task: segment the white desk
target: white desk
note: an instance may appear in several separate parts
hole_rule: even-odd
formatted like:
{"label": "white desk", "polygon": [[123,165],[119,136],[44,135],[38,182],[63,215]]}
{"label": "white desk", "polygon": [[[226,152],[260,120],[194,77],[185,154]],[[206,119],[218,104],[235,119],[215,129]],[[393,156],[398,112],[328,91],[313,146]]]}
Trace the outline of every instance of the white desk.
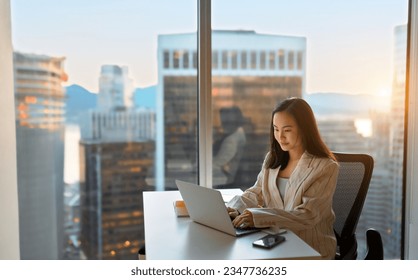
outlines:
{"label": "white desk", "polygon": [[[194,222],[188,217],[177,217],[173,207],[173,201],[182,199],[179,191],[167,191],[165,192],[144,192],[144,215],[145,231],[146,259],[153,260],[202,260],[207,259],[218,260],[227,259],[231,260],[246,259],[317,259],[321,257],[318,253],[292,232],[288,232],[284,234],[286,241],[269,250],[253,247],[251,242],[265,235],[267,233],[260,232],[240,237],[234,237],[229,235]],[[231,190],[222,190],[222,193],[231,193]]]}

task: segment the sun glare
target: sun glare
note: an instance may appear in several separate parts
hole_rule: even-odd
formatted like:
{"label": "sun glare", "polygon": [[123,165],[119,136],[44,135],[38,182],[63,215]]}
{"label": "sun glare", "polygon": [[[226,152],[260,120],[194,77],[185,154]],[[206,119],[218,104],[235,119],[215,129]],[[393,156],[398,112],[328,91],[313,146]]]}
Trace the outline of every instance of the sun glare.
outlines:
{"label": "sun glare", "polygon": [[390,97],[391,95],[391,90],[388,88],[382,88],[378,91],[377,95],[381,97]]}
{"label": "sun glare", "polygon": [[369,119],[356,119],[355,122],[355,126],[357,130],[357,133],[361,134],[364,137],[371,137],[372,135],[372,121]]}
{"label": "sun glare", "polygon": [[390,110],[390,105],[392,92],[390,88],[386,87],[382,87],[377,91],[375,95],[376,97],[374,101],[374,106],[373,106],[375,110],[383,112],[389,112]]}

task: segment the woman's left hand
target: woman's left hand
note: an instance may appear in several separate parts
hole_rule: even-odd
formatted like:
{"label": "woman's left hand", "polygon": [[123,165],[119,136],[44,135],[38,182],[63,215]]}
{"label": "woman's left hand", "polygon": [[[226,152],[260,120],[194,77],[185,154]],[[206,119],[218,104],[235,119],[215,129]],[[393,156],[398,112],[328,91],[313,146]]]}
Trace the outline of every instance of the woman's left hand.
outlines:
{"label": "woman's left hand", "polygon": [[236,217],[233,221],[233,223],[234,227],[241,228],[254,227],[253,217],[251,212],[247,210],[243,210],[245,211],[240,215]]}

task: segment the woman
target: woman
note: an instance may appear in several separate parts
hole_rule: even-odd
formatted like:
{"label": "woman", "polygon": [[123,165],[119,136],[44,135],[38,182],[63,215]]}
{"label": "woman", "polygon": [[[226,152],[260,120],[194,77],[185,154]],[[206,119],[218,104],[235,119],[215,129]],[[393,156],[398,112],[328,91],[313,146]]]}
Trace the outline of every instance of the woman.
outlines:
{"label": "woman", "polygon": [[291,230],[320,253],[323,259],[334,259],[336,251],[336,240],[333,230],[335,216],[332,207],[333,195],[335,190],[339,167],[333,155],[321,139],[313,112],[307,102],[299,98],[289,98],[282,102],[272,113],[272,117],[270,137],[270,150],[266,156],[261,170],[254,186],[245,191],[242,195],[234,197],[228,204],[228,210],[231,216],[235,218],[232,223],[237,227],[277,227]]}

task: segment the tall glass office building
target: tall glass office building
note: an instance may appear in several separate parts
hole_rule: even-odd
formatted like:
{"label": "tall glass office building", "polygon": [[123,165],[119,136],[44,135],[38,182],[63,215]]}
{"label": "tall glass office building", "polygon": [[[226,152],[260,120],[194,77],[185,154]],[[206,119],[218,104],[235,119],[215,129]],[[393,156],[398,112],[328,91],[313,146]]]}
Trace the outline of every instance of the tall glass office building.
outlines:
{"label": "tall glass office building", "polygon": [[63,252],[63,171],[65,92],[61,84],[68,79],[63,66],[65,58],[15,52],[14,61],[17,157],[20,239],[21,259],[61,259]]}
{"label": "tall glass office building", "polygon": [[[404,153],[405,102],[406,90],[406,69],[407,29],[407,25],[400,25],[395,27],[394,32],[394,58],[393,81],[391,105],[391,118],[390,135],[391,149],[390,151],[392,162],[391,170],[393,175],[392,184],[392,197],[401,198],[403,195],[403,175]],[[393,210],[391,218],[391,227],[388,228],[387,232],[390,238],[387,243],[391,245],[387,248],[391,254],[399,254],[400,250],[402,231],[402,199],[393,199],[392,204]]]}
{"label": "tall glass office building", "polygon": [[136,259],[139,248],[144,243],[142,192],[146,190],[153,190],[146,181],[151,180],[155,159],[155,113],[144,109],[136,109],[132,107],[132,88],[127,69],[114,65],[106,65],[102,67],[100,79],[100,89],[97,108],[87,113],[81,126],[80,157],[80,164],[81,168],[80,185],[81,233],[80,237],[82,253],[86,259]]}
{"label": "tall glass office building", "polygon": [[[245,188],[253,184],[267,149],[270,129],[270,111],[282,100],[291,96],[302,97],[305,91],[306,37],[259,34],[253,31],[212,31],[212,98],[213,120],[213,140],[220,139],[222,131],[220,117],[220,108],[238,107],[242,113],[246,142],[245,154],[242,155],[239,167],[239,180],[234,180],[234,184]],[[181,179],[197,182],[197,130],[197,56],[195,43],[196,33],[184,34],[160,35],[158,39],[158,73],[157,104],[164,104],[157,108],[157,167],[161,167],[156,174],[159,178],[166,178],[156,185],[159,190],[175,188],[174,179]],[[253,107],[257,103],[257,110]]]}

